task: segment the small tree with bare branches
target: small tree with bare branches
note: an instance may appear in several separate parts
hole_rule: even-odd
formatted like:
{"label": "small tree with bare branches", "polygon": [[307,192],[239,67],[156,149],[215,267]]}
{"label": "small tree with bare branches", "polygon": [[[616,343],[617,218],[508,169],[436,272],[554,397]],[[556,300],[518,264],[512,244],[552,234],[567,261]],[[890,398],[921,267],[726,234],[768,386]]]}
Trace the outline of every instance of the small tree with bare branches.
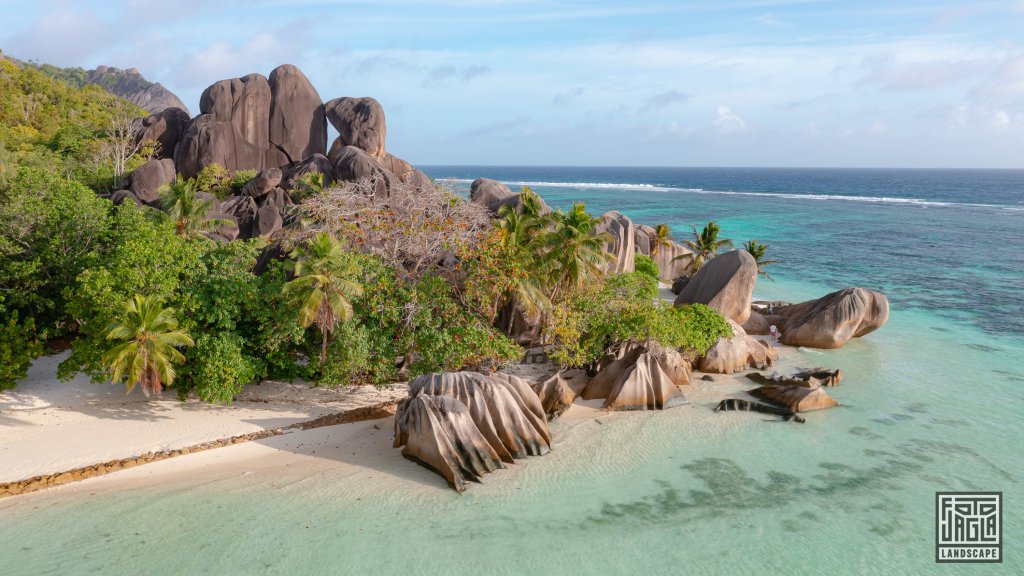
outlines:
{"label": "small tree with bare branches", "polygon": [[107,134],[102,153],[112,164],[115,188],[121,186],[130,160],[143,149],[146,142],[138,137],[142,127],[143,117],[135,105],[126,101],[120,103],[111,114]]}
{"label": "small tree with bare branches", "polygon": [[450,187],[442,185],[424,189],[412,183],[392,181],[387,195],[375,195],[379,184],[371,178],[329,188],[307,199],[298,209],[305,225],[294,233],[296,240],[301,241],[318,233],[325,232],[344,239],[351,249],[376,256],[402,273],[409,279],[416,280],[431,272],[446,276],[451,269],[440,265],[445,261],[452,262],[459,247],[478,240],[480,231],[488,225],[489,219],[485,208],[460,198]]}

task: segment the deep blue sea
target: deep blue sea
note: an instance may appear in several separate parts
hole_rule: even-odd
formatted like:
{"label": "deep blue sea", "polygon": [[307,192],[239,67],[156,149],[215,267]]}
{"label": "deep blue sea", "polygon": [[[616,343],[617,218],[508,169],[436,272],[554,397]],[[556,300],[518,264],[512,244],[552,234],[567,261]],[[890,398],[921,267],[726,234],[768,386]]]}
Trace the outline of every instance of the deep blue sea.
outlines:
{"label": "deep blue sea", "polygon": [[[849,285],[880,289],[891,299],[891,318],[883,328],[834,351],[784,347],[777,369],[785,372],[818,366],[843,369],[844,383],[829,391],[840,407],[806,414],[806,424],[787,423],[752,412],[713,413],[717,398],[750,390],[746,380],[697,381],[685,391],[692,404],[661,412],[568,414],[552,423],[553,451],[544,457],[521,460],[457,495],[439,476],[403,460],[392,446],[389,421],[323,428],[174,459],[0,502],[0,574],[481,574],[669,574],[745,575],[936,574],[1024,574],[1024,171],[435,167],[425,171],[464,190],[479,176],[532,187],[558,209],[582,200],[595,213],[618,209],[640,224],[668,223],[680,238],[713,219],[738,246],[748,238],[769,244],[776,282],[757,280],[755,296],[800,302]],[[935,563],[936,491],[1002,491],[1003,563],[983,565]],[[220,463],[230,454],[246,456],[233,466]]]}
{"label": "deep blue sea", "polygon": [[1024,333],[1024,170],[779,169],[751,168],[477,167],[434,166],[423,168],[434,179],[453,179],[458,187],[466,188],[475,177],[489,177],[509,184],[515,190],[527,184],[555,207],[567,208],[573,201],[584,201],[593,213],[617,209],[641,224],[669,223],[678,238],[690,238],[691,227],[714,219],[737,247],[750,238],[770,245],[769,256],[782,261],[770,271],[778,278],[824,285],[835,289],[856,285],[884,291],[898,310],[920,308],[973,323],[991,333]]}

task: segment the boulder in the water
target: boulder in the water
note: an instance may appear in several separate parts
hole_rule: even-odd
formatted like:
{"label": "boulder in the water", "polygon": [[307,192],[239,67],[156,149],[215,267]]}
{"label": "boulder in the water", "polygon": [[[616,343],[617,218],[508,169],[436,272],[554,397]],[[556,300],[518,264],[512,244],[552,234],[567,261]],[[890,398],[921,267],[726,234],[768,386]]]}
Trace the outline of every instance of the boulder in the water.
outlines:
{"label": "boulder in the water", "polygon": [[809,388],[797,386],[786,386],[775,384],[768,384],[755,389],[748,392],[754,397],[783,406],[795,412],[804,412],[837,406],[838,402],[826,393],[822,387]]}
{"label": "boulder in the water", "polygon": [[825,387],[833,387],[839,385],[844,377],[841,369],[831,370],[821,368],[798,372],[790,376],[775,373],[768,377],[755,371],[746,375],[748,379],[763,385],[772,384],[787,386],[796,386],[808,388]]}
{"label": "boulder in the water", "polygon": [[735,398],[727,398],[719,403],[714,410],[715,412],[726,411],[753,411],[781,416],[785,421],[794,421],[800,423],[804,423],[805,419],[794,412],[790,410],[747,400]]}
{"label": "boulder in the water", "polygon": [[862,288],[846,288],[818,299],[777,309],[776,315],[786,317],[780,338],[781,342],[788,345],[828,349],[839,348],[852,338],[863,336],[881,327],[889,318],[889,301],[882,293]]}

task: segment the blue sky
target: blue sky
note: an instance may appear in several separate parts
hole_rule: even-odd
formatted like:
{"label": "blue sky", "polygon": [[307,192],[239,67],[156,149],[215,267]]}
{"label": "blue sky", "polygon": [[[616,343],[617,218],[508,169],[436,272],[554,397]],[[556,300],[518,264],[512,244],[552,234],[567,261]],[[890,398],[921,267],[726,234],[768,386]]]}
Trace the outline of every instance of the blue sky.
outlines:
{"label": "blue sky", "polygon": [[254,72],[266,74],[279,63],[295,63],[310,77],[324,100],[339,96],[373,96],[384,104],[388,122],[387,149],[415,164],[749,166],[1024,167],[1024,0],[959,2],[774,0],[671,2],[468,0],[285,1],[130,0],[114,2],[0,0],[0,48],[10,55],[62,65],[137,67],[150,80],[163,82],[197,112],[199,93],[213,81]]}

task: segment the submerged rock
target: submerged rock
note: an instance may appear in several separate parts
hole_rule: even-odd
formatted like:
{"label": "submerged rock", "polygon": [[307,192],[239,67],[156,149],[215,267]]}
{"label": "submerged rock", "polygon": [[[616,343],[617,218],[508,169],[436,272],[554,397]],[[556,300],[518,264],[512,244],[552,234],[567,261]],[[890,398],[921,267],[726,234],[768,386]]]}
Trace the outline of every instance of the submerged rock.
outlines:
{"label": "submerged rock", "polygon": [[795,386],[786,386],[774,384],[768,384],[755,389],[748,392],[753,396],[783,406],[795,412],[803,412],[834,407],[839,404],[820,387],[810,388]]}
{"label": "submerged rock", "polygon": [[794,421],[800,423],[805,423],[805,419],[794,412],[790,410],[786,409],[737,398],[728,398],[720,402],[714,410],[715,412],[724,411],[753,411],[781,416],[785,421]]}
{"label": "submerged rock", "polygon": [[716,309],[728,318],[739,324],[745,323],[750,314],[753,290],[757,274],[757,265],[752,256],[744,250],[734,250],[720,255],[707,262],[686,284],[674,302],[676,306],[697,303],[705,304]]}
{"label": "submerged rock", "polygon": [[445,478],[451,488],[461,492],[465,490],[467,481],[479,482],[482,475],[503,467],[502,461],[491,445],[480,432],[466,405],[455,398],[448,396],[420,395],[400,402],[395,417],[395,447],[403,447],[402,455],[433,470]]}
{"label": "submerged rock", "polygon": [[865,335],[876,330],[886,323],[890,314],[888,298],[879,292],[855,287],[837,291],[816,300],[779,308],[775,315],[785,317],[785,325],[780,327],[782,334],[779,341],[788,345],[828,349],[839,348],[852,338]]}
{"label": "submerged rock", "polygon": [[776,373],[769,376],[755,372],[747,374],[747,378],[761,384],[776,384],[786,386],[796,386],[808,388],[825,387],[833,387],[839,385],[844,377],[841,369],[829,370],[821,368],[796,373],[791,376],[786,376]]}

